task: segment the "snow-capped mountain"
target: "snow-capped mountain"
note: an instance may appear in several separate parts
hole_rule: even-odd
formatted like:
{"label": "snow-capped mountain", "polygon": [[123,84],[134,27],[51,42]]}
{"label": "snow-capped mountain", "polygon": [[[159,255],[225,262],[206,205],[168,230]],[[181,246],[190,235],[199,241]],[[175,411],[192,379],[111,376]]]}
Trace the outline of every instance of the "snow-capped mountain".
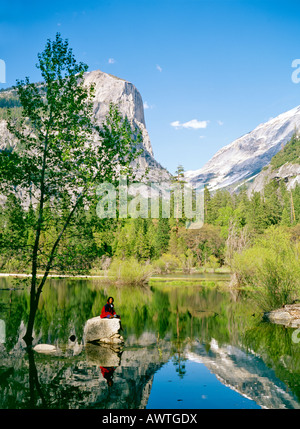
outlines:
{"label": "snow-capped mountain", "polygon": [[235,187],[240,183],[244,182],[253,178],[260,172],[262,168],[268,164],[273,156],[289,141],[295,131],[300,129],[300,105],[266,122],[259,125],[252,131],[219,150],[200,170],[188,171],[185,174],[185,179],[195,187],[207,184],[212,191],[221,188]]}

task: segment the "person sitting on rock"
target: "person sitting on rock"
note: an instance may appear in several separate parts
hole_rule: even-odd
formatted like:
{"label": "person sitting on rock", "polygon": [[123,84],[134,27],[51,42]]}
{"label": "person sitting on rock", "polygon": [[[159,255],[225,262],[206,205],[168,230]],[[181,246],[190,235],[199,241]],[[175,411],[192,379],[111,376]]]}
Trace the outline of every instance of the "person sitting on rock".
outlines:
{"label": "person sitting on rock", "polygon": [[100,318],[120,318],[120,316],[116,314],[115,310],[114,309],[114,303],[113,305],[114,300],[112,296],[107,299],[107,303],[103,306],[100,316]]}

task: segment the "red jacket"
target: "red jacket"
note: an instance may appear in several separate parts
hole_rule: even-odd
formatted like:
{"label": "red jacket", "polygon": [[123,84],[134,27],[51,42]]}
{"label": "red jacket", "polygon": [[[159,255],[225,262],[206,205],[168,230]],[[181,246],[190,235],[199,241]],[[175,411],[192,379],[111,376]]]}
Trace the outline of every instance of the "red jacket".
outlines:
{"label": "red jacket", "polygon": [[106,378],[108,376],[112,376],[112,375],[116,368],[114,367],[104,367],[100,366],[101,372],[104,378]]}
{"label": "red jacket", "polygon": [[107,318],[109,316],[114,316],[116,313],[114,309],[114,307],[107,303],[103,307],[100,316],[100,318]]}

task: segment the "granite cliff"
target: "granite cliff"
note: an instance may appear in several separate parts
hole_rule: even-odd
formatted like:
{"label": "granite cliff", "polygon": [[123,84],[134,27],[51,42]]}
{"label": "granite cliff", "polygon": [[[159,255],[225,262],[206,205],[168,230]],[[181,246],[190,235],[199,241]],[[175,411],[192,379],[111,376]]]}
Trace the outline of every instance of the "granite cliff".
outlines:
{"label": "granite cliff", "polygon": [[[194,186],[199,186],[206,183],[212,191],[222,188],[226,188],[233,191],[238,189],[240,185],[254,179],[255,176],[260,173],[263,168],[269,164],[271,160],[286,144],[291,138],[296,131],[300,129],[300,105],[266,122],[259,125],[252,131],[241,137],[219,150],[201,169],[193,171],[187,171],[185,174],[186,180]],[[295,176],[299,176],[299,169]],[[290,174],[294,175],[294,171]]]}
{"label": "granite cliff", "polygon": [[[128,81],[119,78],[103,72],[99,70],[89,72],[85,73],[84,80],[87,85],[94,84],[95,89],[94,108],[94,114],[96,122],[99,126],[103,122],[108,111],[111,102],[117,105],[122,115],[127,117],[133,126],[137,127],[141,130],[143,137],[143,153],[134,164],[139,163],[139,170],[142,174],[149,167],[149,173],[148,177],[149,181],[164,181],[169,179],[170,175],[168,171],[164,168],[155,160],[148,132],[146,128],[144,113],[143,101],[140,93],[134,85]],[[9,146],[13,148],[17,143],[8,133],[5,121],[0,114],[0,151]],[[0,93],[0,101],[7,103],[0,103],[0,112],[3,108],[2,105],[9,104],[9,107],[14,107],[19,105],[16,95],[12,89],[9,89]]]}

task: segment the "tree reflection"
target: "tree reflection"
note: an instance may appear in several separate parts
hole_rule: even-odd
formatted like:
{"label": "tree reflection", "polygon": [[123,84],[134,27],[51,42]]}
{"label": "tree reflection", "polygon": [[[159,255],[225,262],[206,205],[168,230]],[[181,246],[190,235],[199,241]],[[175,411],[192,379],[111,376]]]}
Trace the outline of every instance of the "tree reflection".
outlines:
{"label": "tree reflection", "polygon": [[[1,385],[0,399],[6,408],[38,408],[103,407],[124,398],[123,404],[138,404],[144,383],[148,382],[157,367],[171,359],[179,378],[184,379],[187,369],[185,353],[188,344],[202,344],[208,354],[213,340],[221,347],[231,345],[257,353],[276,374],[300,398],[299,344],[294,344],[291,339],[291,330],[268,324],[257,324],[251,304],[247,298],[220,290],[201,287],[176,287],[157,284],[144,290],[105,286],[97,282],[70,280],[51,280],[44,290],[36,319],[35,334],[39,341],[66,346],[70,335],[74,335],[80,344],[86,319],[99,315],[108,295],[117,296],[124,332],[125,346],[127,339],[136,348],[130,356],[134,369],[117,361],[105,359],[103,348],[85,349],[80,356],[69,352],[64,356],[42,356],[29,349],[21,358],[19,343],[23,324],[26,320],[28,309],[28,291],[4,291],[1,296],[1,317],[6,323],[5,363],[1,363],[0,374]],[[153,333],[157,339],[149,349],[145,348],[142,355],[143,341],[153,338]],[[108,370],[109,376],[103,378],[100,366]],[[157,362],[148,362],[149,355],[152,351]],[[132,397],[125,396],[123,385]],[[140,377],[139,368],[143,367],[144,374]],[[95,381],[98,396],[94,397]],[[108,390],[111,381],[117,381]]]}
{"label": "tree reflection", "polygon": [[173,357],[173,363],[176,367],[176,371],[181,379],[183,378],[186,373],[185,361],[187,360],[184,356],[184,347],[185,345],[183,339],[180,338],[180,323],[178,307],[177,306],[176,313],[176,340],[172,342],[175,347],[175,354]]}
{"label": "tree reflection", "polygon": [[[48,404],[40,384],[37,369],[35,363],[34,352],[31,347],[27,347],[27,353],[29,365],[29,390],[30,394],[29,399],[29,405],[28,403],[30,409],[39,408],[44,408],[42,409],[48,408]],[[41,406],[37,404],[41,401]]]}

